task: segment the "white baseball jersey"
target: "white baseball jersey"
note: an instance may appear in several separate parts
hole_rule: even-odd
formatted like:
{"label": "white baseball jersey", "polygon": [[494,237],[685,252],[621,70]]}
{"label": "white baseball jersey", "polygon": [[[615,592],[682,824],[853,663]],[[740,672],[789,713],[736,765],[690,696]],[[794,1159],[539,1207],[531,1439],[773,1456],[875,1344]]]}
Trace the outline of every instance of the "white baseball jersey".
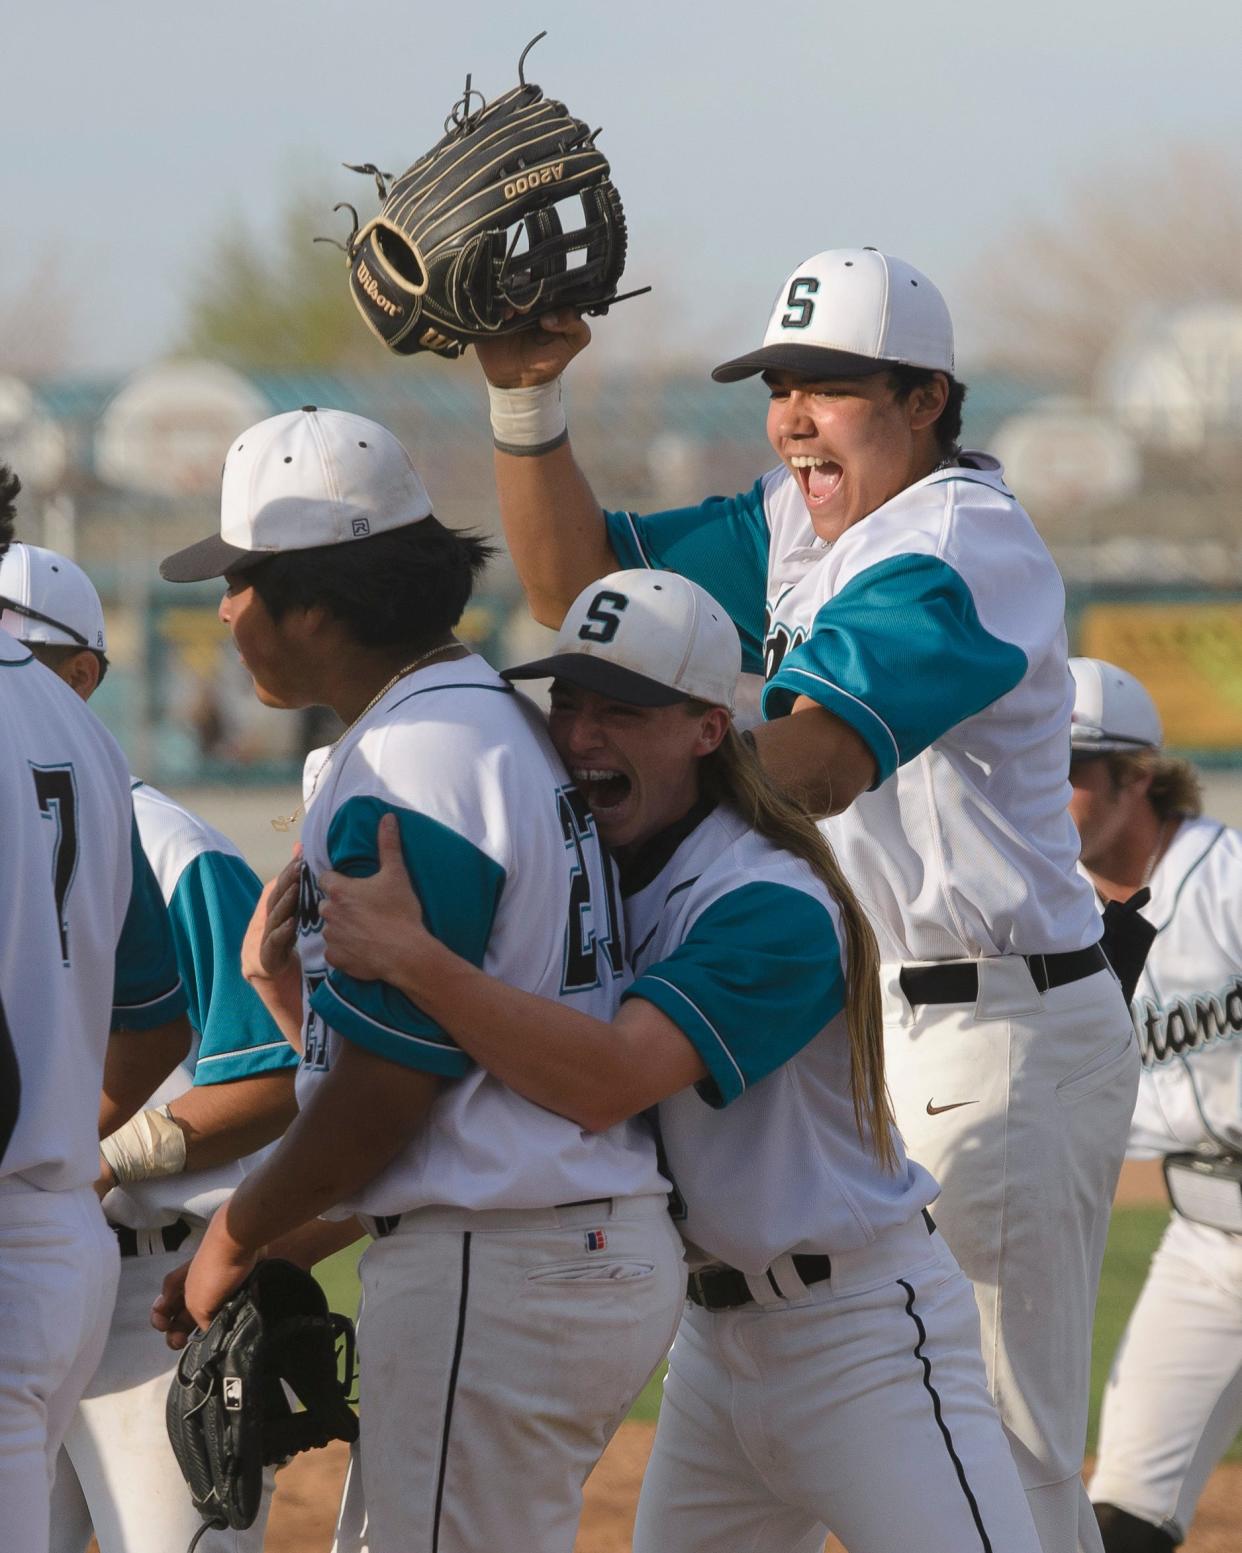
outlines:
{"label": "white baseball jersey", "polygon": [[816,536],[797,485],[784,466],[765,475],[747,494],[652,516],[606,513],[609,537],[622,565],[675,570],[702,584],[729,610],[743,639],[745,670],[765,673],[764,716],[784,716],[800,694],[818,702],[859,732],[877,762],[877,784],[826,825],[826,833],[873,920],[886,960],[935,960],[1077,950],[1097,940],[1101,929],[1090,891],[1075,871],[1079,843],[1068,814],[1069,721],[1073,702],[1060,575],[1029,519],[1004,484],[999,464],[983,454],[963,454],[957,466],[935,470],[828,543]]}
{"label": "white baseball jersey", "polygon": [[906,1223],[937,1196],[938,1185],[920,1165],[906,1160],[898,1137],[896,1170],[885,1171],[857,1131],[851,1097],[842,938],[836,904],[806,863],[761,837],[730,809],[717,807],[690,829],[676,827],[639,856],[637,877],[629,863],[622,873],[634,981],[623,995],[650,1001],[677,1024],[707,1065],[709,1078],[659,1104],[659,1123],[665,1156],[684,1209],[683,1234],[707,1258],[758,1274],[784,1253],[840,1252],[864,1247],[889,1228]]}
{"label": "white baseball jersey", "polygon": [[[1177,1542],[1186,1537],[1206,1480],[1242,1424],[1242,1238],[1173,1214],[1116,1354],[1103,1402],[1099,1451],[1090,1496],[1167,1530]],[[1143,1065],[1130,1139],[1132,1153],[1142,1158],[1196,1149],[1211,1153],[1242,1147],[1242,833],[1210,818],[1185,818],[1152,874],[1152,899],[1142,912],[1158,928],[1131,1009]]]}
{"label": "white baseball jersey", "polygon": [[98,1118],[103,1066],[110,1028],[140,1030],[162,1024],[185,1010],[166,911],[136,836],[125,760],[114,740],[68,686],[32,658],[30,650],[0,629],[0,801],[4,813],[3,851],[12,893],[0,923],[0,991],[10,1052],[21,1080],[17,1093],[6,1085],[0,1174],[49,1191],[87,1186],[98,1174]]}
{"label": "white baseball jersey", "polygon": [[1144,1064],[1131,1136],[1131,1152],[1147,1156],[1196,1149],[1242,1148],[1242,833],[1210,818],[1184,819],[1149,880],[1153,897],[1142,913],[1158,927],[1131,1009]]}
{"label": "white baseball jersey", "polygon": [[483,1209],[528,1209],[609,1196],[633,1196],[666,1191],[652,1136],[642,1121],[630,1121],[595,1136],[525,1100],[471,1063],[443,1029],[389,985],[350,978],[325,966],[316,879],[326,868],[361,877],[376,871],[378,819],[388,811],[398,816],[407,865],[431,931],[455,952],[512,986],[560,1001],[607,1021],[615,1012],[624,967],[615,886],[588,811],[552,749],[537,710],[477,657],[427,667],[396,683],[327,756],[308,760],[303,881],[297,941],[305,980],[304,1056],[296,1084],[303,1108],[345,1039],[396,1063],[443,1076],[446,1082],[416,1136],[396,1160],[345,1206],[383,1217],[430,1205]]}
{"label": "white baseball jersey", "polygon": [[[193,1085],[210,1085],[296,1068],[299,1060],[241,973],[241,944],[261,890],[260,882],[229,838],[155,788],[134,779],[132,795],[139,837],[168,908],[177,962],[188,999],[188,1016],[195,1036],[190,1054],[148,1103],[162,1105]],[[103,1204],[109,1219],[136,1229],[160,1227],[183,1215],[207,1220],[244,1175],[244,1160],[113,1189]]]}

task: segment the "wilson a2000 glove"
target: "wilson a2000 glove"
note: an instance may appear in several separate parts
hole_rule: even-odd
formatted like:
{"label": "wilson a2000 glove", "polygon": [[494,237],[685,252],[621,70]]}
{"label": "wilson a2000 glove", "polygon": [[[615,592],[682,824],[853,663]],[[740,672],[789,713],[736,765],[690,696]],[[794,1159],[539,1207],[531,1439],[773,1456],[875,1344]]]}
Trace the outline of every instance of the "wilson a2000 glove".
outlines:
{"label": "wilson a2000 glove", "polygon": [[352,169],[374,175],[382,202],[380,213],[360,227],[353,207],[355,226],[346,244],[352,295],[366,323],[387,346],[403,355],[425,350],[456,358],[475,340],[531,326],[536,314],[567,306],[589,313],[604,312],[613,301],[626,258],[626,219],[608,165],[586,123],[524,79],[523,64],[531,44],[518,62],[519,85],[489,104],[467,84],[439,142],[392,183],[370,163]]}
{"label": "wilson a2000 glove", "polygon": [[[205,1331],[195,1331],[184,1349],[168,1395],[166,1417],[170,1442],[204,1524],[191,1545],[210,1527],[243,1529],[252,1525],[260,1505],[263,1467],[282,1464],[298,1452],[341,1439],[352,1443],[358,1436],[358,1421],[348,1401],[354,1370],[354,1329],[348,1318],[329,1312],[324,1294],[310,1274],[283,1260],[262,1261],[242,1285],[223,1305]],[[296,1395],[304,1410],[295,1412],[287,1399],[286,1386]],[[337,1342],[344,1344],[344,1376],[338,1373]]]}

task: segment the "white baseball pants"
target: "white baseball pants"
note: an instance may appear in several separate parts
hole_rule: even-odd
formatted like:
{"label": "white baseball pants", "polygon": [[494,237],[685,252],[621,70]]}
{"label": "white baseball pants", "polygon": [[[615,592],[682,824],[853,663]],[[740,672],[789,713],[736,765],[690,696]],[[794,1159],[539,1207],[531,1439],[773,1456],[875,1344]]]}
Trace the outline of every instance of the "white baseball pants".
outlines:
{"label": "white baseball pants", "polygon": [[938,1178],[943,1192],[933,1209],[937,1223],[976,1291],[988,1377],[1046,1553],[1100,1553],[1102,1543],[1080,1476],[1086,1433],[1093,1315],[1111,1207],[1137,1093],[1139,1060],[1129,1015],[1115,977],[1105,971],[1039,994],[1021,956],[980,961],[980,995],[975,1005],[909,1005],[899,987],[899,966],[883,967],[888,1083],[907,1150]]}
{"label": "white baseball pants", "polygon": [[580,1516],[583,1484],[642,1387],[666,1354],[681,1314],[686,1280],[681,1243],[661,1195],[542,1210],[474,1213],[434,1208],[407,1213],[393,1233],[369,1247],[360,1265],[364,1296],[358,1325],[361,1438],[349,1465],[334,1553],[477,1553],[483,1549],[514,1548],[526,1553],[571,1553]]}
{"label": "white baseball pants", "polygon": [[39,1191],[12,1177],[0,1181],[0,1541],[22,1553],[45,1553],[49,1545],[49,1493],[59,1446],[78,1400],[100,1359],[116,1292],[118,1257],[115,1238],[106,1223],[91,1187],[62,1192]]}
{"label": "white baseball pants", "polygon": [[856,1553],[1038,1553],[1040,1543],[988,1389],[979,1352],[979,1322],[971,1290],[941,1236],[929,1234],[922,1216],[860,1251],[833,1255],[831,1278],[809,1286],[804,1298],[713,1312],[688,1304],[671,1356],[654,1446],[640,1497],[633,1547],[636,1553],[818,1553],[829,1529]]}
{"label": "white baseball pants", "polygon": [[1104,1400],[1098,1461],[1088,1490],[1092,1501],[1110,1503],[1165,1530],[1178,1542],[1185,1539],[1206,1480],[1242,1426],[1242,1238],[1174,1216],[1151,1263],[1150,1271],[1115,1358]]}
{"label": "white baseball pants", "polygon": [[[116,1307],[99,1366],[65,1432],[52,1493],[50,1553],[85,1553],[93,1532],[103,1553],[182,1553],[202,1524],[169,1442],[165,1420],[166,1399],[179,1357],[150,1325],[150,1309],[166,1275],[192,1256],[202,1236],[199,1232],[174,1251],[123,1258]],[[248,1531],[212,1530],[205,1534],[195,1553],[260,1553],[275,1475],[269,1469],[259,1516]]]}

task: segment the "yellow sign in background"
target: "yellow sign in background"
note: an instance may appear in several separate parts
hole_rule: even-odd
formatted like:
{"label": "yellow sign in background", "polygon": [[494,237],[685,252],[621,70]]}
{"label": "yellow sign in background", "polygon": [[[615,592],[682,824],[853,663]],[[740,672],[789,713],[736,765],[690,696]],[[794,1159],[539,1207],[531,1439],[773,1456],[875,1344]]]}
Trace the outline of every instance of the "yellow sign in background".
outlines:
{"label": "yellow sign in background", "polygon": [[1242,749],[1242,603],[1164,603],[1149,601],[1088,605],[1081,615],[1079,653],[1113,662],[1137,676],[1152,695],[1160,711],[1168,745],[1201,750]]}

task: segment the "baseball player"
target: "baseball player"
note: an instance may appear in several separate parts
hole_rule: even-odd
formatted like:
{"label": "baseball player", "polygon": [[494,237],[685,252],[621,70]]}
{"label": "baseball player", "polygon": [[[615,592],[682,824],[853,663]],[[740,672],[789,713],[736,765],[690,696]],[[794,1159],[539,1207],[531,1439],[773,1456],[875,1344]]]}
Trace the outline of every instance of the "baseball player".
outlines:
{"label": "baseball player", "polygon": [[359,1325],[361,1444],[347,1483],[336,1547],[379,1553],[460,1553],[500,1545],[570,1553],[580,1512],[582,1483],[671,1341],[683,1298],[685,1270],[650,1129],[625,1120],[595,1136],[523,1099],[469,1062],[436,1021],[390,986],[333,973],[324,962],[318,875],[374,872],[379,815],[396,814],[407,866],[431,922],[456,950],[517,986],[608,1018],[616,1007],[623,962],[610,876],[594,830],[532,709],[451,634],[489,549],[440,525],[405,450],[383,427],[346,413],[308,408],[254,426],[231,447],[224,468],[221,535],[170,558],[161,568],[172,581],[226,576],[221,614],[266,705],[330,704],[347,726],[337,743],[308,762],[302,866],[287,938],[296,940],[304,990],[297,1121],[212,1220],[184,1284],[185,1307],[201,1326],[254,1263],[257,1248],[326,1210],[363,1213],[379,1237],[362,1259],[363,1307]]}
{"label": "baseball player", "polygon": [[[64,684],[36,662],[29,648],[0,627],[0,799],[5,817],[3,852],[11,895],[0,925],[0,989],[7,1051],[0,1189],[0,1489],[5,1545],[25,1553],[47,1553],[49,1532],[48,1493],[61,1440],[102,1351],[117,1285],[118,1251],[91,1186],[98,1174],[99,1132],[124,1122],[187,1050],[186,999],[178,978],[167,914],[136,837],[125,761],[114,741]],[[0,555],[9,547],[18,480],[0,467]]]}
{"label": "baseball player", "polygon": [[963,388],[954,378],[952,325],[943,298],[924,274],[869,248],[815,254],[783,283],[761,347],[722,365],[713,375],[725,382],[762,372],[771,394],[767,432],[781,463],[742,495],[647,517],[601,511],[569,447],[558,375],[590,334],[572,315],[477,346],[491,389],[498,494],[509,543],[535,617],[555,625],[585,583],[622,565],[680,572],[704,585],[731,613],[743,641],[743,667],[767,676],[756,748],[770,775],[814,812],[834,814],[825,831],[876,929],[882,956],[890,1090],[907,1147],[942,1183],[938,1222],[979,1299],[985,1363],[1047,1553],[1100,1544],[1081,1480],[1092,1315],[1108,1217],[1140,1067],[1123,1000],[1099,946],[1100,918],[1076,866],[1077,839],[1066,811],[1070,682],[1060,575],[993,459],[957,448]]}
{"label": "baseball player", "polygon": [[1134,1157],[1166,1156],[1175,1209],[1117,1354],[1104,1399],[1099,1456],[1090,1489],[1108,1553],[1166,1553],[1185,1538],[1208,1475],[1242,1426],[1242,1187],[1236,1161],[1242,1149],[1242,940],[1238,904],[1242,896],[1242,833],[1202,815],[1198,779],[1188,763],[1162,753],[1161,721],[1148,693],[1131,674],[1099,659],[1072,659],[1077,691],[1072,729],[1071,810],[1082,836],[1083,863],[1103,900],[1124,899],[1146,884],[1152,893],[1144,914],[1158,928],[1131,1009],[1144,1065],[1129,1146]]}
{"label": "baseball player", "polygon": [[[52,1502],[52,1553],[83,1553],[94,1530],[102,1553],[160,1553],[185,1546],[200,1525],[168,1442],[164,1413],[175,1361],[151,1336],[148,1314],[165,1276],[196,1246],[206,1221],[243,1173],[237,1158],[277,1137],[294,1114],[293,1079],[297,1058],[240,974],[241,944],[260,890],[258,879],[226,837],[157,790],[133,780],[132,796],[139,837],[168,907],[179,971],[188,996],[194,1040],[188,1057],[133,1120],[103,1143],[104,1212],[116,1232],[122,1260],[117,1304],[103,1358],[70,1424],[58,1464]],[[72,560],[38,546],[15,544],[0,564],[0,623],[87,701],[107,669],[103,607],[89,577]],[[211,1531],[198,1544],[209,1553],[240,1553],[261,1548],[270,1492],[254,1525],[247,1532]]]}
{"label": "baseball player", "polygon": [[[474,1057],[529,1098],[589,1128],[606,1127],[654,1102],[693,1275],[639,1510],[634,1547],[645,1553],[718,1549],[818,1550],[830,1528],[856,1553],[907,1549],[1038,1549],[1029,1510],[985,1384],[972,1291],[925,1212],[936,1184],[904,1155],[885,1096],[875,940],[815,825],[775,791],[729,723],[741,645],[725,611],[693,582],[632,569],[593,582],[572,606],[549,657],[506,672],[510,680],[554,675],[549,733],[620,865],[632,983],[613,1022],[496,983],[425,932],[390,825],[379,874],[365,880],[326,875],[323,912],[328,962],[362,978],[382,975],[440,1020]],[[900,1463],[899,1493],[877,1475]]]}

